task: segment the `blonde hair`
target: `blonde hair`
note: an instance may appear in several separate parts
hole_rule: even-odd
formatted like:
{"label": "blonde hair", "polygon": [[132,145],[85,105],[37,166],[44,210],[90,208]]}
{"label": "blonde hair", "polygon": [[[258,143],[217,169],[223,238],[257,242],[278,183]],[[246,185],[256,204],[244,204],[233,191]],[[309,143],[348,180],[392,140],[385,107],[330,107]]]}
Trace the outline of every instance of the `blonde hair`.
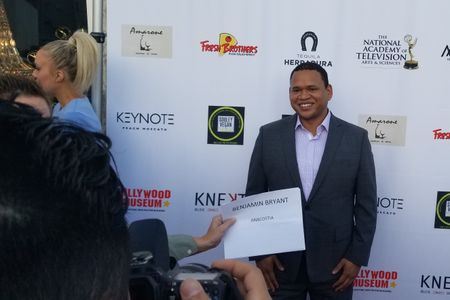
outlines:
{"label": "blonde hair", "polygon": [[53,62],[56,68],[65,70],[75,89],[82,94],[86,93],[95,78],[99,61],[99,53],[96,41],[91,35],[78,29],[68,40],[57,40],[50,42],[42,47],[41,50],[45,51]]}

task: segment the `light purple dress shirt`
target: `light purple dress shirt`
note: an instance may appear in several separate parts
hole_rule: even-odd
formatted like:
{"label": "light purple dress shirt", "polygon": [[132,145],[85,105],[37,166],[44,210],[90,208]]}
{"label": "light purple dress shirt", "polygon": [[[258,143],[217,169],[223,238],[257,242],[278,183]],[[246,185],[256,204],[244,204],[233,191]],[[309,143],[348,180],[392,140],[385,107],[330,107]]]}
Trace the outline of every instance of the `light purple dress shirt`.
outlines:
{"label": "light purple dress shirt", "polygon": [[298,117],[296,125],[295,134],[296,154],[298,166],[304,194],[306,198],[305,200],[308,200],[311,191],[317,174],[324,151],[329,129],[331,114],[329,110],[327,115],[321,124],[317,129],[315,137],[306,128],[305,130]]}

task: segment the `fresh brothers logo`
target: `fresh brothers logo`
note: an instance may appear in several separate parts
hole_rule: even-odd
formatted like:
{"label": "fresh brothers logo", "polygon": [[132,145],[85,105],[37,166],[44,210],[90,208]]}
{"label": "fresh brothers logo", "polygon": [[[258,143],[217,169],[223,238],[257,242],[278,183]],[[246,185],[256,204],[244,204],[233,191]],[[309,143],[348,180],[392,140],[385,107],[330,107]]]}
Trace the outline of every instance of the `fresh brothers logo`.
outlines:
{"label": "fresh brothers logo", "polygon": [[170,200],[172,195],[171,194],[171,190],[146,189],[140,188],[127,188],[128,204],[128,210],[133,211],[148,211],[163,212],[167,210],[171,204]]}
{"label": "fresh brothers logo", "polygon": [[208,133],[207,144],[220,144],[243,145],[244,137],[244,117],[245,107],[216,106],[209,106],[208,111]]}
{"label": "fresh brothers logo", "polygon": [[250,56],[255,56],[258,52],[258,46],[254,45],[239,45],[237,40],[232,34],[226,33],[220,33],[219,36],[219,43],[217,44],[210,43],[209,39],[200,42],[202,52],[217,52],[219,56],[224,56],[225,54],[229,55]]}
{"label": "fresh brothers logo", "polygon": [[446,132],[442,130],[444,129],[439,128],[434,130],[433,131],[433,139],[438,140],[446,140],[450,139],[450,132]]}
{"label": "fresh brothers logo", "polygon": [[386,292],[391,293],[395,289],[397,285],[398,275],[398,271],[374,270],[362,268],[361,269],[358,274],[353,283],[355,291],[365,291]]}
{"label": "fresh brothers logo", "polygon": [[301,64],[305,62],[313,62],[318,64],[323,67],[332,67],[332,61],[323,58],[317,51],[319,40],[315,32],[310,31],[306,31],[302,36],[300,40],[301,52],[297,53],[296,58],[288,58],[284,59],[284,65],[293,66]]}

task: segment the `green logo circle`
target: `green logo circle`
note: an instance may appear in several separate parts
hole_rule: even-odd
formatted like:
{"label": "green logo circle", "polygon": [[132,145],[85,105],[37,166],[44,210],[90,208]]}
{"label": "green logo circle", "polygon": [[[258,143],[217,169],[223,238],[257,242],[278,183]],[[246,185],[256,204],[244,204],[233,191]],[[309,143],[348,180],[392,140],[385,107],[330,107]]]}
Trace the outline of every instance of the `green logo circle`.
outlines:
{"label": "green logo circle", "polygon": [[441,198],[439,200],[436,207],[436,212],[439,219],[442,223],[448,226],[450,226],[450,222],[447,221],[441,216],[440,211],[442,205],[445,201],[445,200],[450,198],[450,193],[447,193]]}
{"label": "green logo circle", "polygon": [[[228,142],[233,140],[237,138],[242,134],[244,126],[243,127],[244,122],[243,118],[239,111],[232,107],[220,107],[215,110],[211,115],[209,118],[208,123],[208,129],[210,133],[211,133],[213,137],[222,142]],[[213,127],[213,121],[218,114],[224,111],[230,111],[236,116],[237,116],[240,123],[240,127],[238,132],[236,134],[229,138],[222,138],[220,137],[214,132]]]}

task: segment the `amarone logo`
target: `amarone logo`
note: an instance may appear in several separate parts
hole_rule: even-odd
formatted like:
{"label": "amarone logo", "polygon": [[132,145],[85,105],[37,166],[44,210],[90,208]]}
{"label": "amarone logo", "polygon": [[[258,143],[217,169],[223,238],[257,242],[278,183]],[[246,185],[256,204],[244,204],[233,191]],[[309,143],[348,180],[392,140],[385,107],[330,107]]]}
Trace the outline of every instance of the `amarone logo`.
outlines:
{"label": "amarone logo", "polygon": [[237,40],[232,34],[226,33],[220,33],[219,36],[219,43],[217,44],[210,43],[209,39],[200,42],[202,52],[218,52],[218,56],[222,56],[226,54],[233,55],[250,56],[254,56],[258,51],[258,46],[252,45],[239,45]]}

